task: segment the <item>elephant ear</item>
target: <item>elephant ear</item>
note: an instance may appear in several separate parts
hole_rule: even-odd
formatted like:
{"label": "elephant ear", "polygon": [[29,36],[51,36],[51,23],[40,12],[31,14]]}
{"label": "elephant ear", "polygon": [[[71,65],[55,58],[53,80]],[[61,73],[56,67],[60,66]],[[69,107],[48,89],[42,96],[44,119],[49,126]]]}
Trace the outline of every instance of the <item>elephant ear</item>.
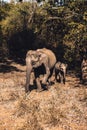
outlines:
{"label": "elephant ear", "polygon": [[31,62],[38,62],[39,58],[39,56],[37,52],[32,50],[29,50],[27,53],[26,57],[29,57],[31,60]]}
{"label": "elephant ear", "polygon": [[48,57],[49,63],[49,68],[51,68],[55,65],[56,61],[56,57],[54,53],[50,50],[46,48],[41,48],[43,49],[38,49],[37,52],[40,52],[44,54]]}
{"label": "elephant ear", "polygon": [[29,50],[26,55],[26,57],[31,57],[31,56],[34,52],[35,51]]}

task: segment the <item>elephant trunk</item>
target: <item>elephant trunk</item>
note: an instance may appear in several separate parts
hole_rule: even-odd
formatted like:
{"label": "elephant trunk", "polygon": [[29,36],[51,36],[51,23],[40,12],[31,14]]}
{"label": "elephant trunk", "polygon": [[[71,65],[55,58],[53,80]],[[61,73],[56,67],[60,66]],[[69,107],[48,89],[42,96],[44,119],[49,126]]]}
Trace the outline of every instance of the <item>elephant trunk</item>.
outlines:
{"label": "elephant trunk", "polygon": [[32,66],[30,61],[27,57],[26,60],[26,79],[25,92],[31,91],[29,89],[30,81],[30,77],[32,70]]}

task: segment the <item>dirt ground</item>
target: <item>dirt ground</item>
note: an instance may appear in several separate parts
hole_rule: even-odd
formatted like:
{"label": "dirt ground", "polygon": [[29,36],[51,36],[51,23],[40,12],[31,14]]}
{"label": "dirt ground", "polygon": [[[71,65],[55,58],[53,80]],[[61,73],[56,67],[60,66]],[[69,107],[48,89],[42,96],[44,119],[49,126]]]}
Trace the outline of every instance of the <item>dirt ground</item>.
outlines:
{"label": "dirt ground", "polygon": [[17,64],[11,61],[7,62],[9,63],[1,63],[0,66],[0,130],[87,130],[87,87],[81,84],[79,78],[76,77],[74,73],[71,72],[67,74],[66,79],[66,85],[62,84],[56,83],[51,86],[50,86],[49,90],[44,91],[40,92],[41,93],[35,91],[37,90],[32,90],[30,94],[25,94],[24,83],[25,85],[26,73],[26,66],[23,66],[19,64]]}

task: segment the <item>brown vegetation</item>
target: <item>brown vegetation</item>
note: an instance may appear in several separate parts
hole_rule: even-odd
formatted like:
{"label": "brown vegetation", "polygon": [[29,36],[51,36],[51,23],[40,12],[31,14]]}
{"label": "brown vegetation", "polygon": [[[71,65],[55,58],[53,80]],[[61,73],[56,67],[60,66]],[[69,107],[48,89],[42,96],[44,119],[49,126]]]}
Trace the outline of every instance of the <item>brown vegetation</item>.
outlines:
{"label": "brown vegetation", "polygon": [[[58,60],[68,63],[69,69],[73,69],[79,72],[81,67],[81,63],[84,55],[86,55],[84,51],[85,49],[87,53],[87,6],[83,2],[78,0],[78,1],[71,2],[65,6],[55,7],[49,3],[49,2],[40,7],[38,6],[33,9],[33,4],[25,2],[23,3],[14,5],[13,3],[9,4],[0,5],[0,110],[0,130],[87,130],[87,87],[81,84],[76,72],[68,72],[66,79],[66,85],[57,83],[53,85],[52,84],[47,92],[47,90],[40,93],[33,89],[30,94],[26,94],[24,89],[26,74],[25,69],[26,71],[26,67],[16,63],[25,63],[25,58],[27,50],[46,47],[52,49],[55,53]],[[9,56],[12,60],[6,60]],[[32,81],[33,75],[31,75],[31,85]]]}
{"label": "brown vegetation", "polygon": [[[25,92],[24,88],[25,80],[25,71],[26,67],[21,65],[10,62],[9,69],[8,67],[8,72],[1,72],[0,75],[0,110],[0,129],[3,130],[7,129],[8,130],[86,130],[87,128],[87,87],[81,84],[80,83],[79,78],[75,77],[75,73],[69,72],[68,73],[66,77],[66,85],[57,83],[51,86],[50,87],[48,91],[47,90],[39,93],[35,89],[31,91],[31,93],[26,95]],[[10,66],[12,68],[13,66],[13,70],[10,70]],[[3,66],[0,67],[3,69]]]}

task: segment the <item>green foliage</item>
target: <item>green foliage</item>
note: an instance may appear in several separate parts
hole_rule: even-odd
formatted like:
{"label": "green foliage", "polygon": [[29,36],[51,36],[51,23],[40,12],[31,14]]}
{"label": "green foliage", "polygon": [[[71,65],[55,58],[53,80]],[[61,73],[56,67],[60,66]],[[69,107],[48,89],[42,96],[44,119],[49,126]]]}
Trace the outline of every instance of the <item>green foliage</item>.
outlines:
{"label": "green foliage", "polygon": [[[5,46],[4,41],[9,43],[9,39],[11,41],[11,37],[14,36],[14,37],[17,36],[20,41],[20,42],[19,46],[23,47],[23,44],[28,43],[26,44],[31,44],[32,48],[29,46],[31,48],[25,48],[26,50],[31,49],[33,49],[43,47],[49,47],[55,50],[56,53],[59,60],[61,60],[61,59],[68,62],[71,66],[74,62],[75,64],[81,62],[81,60],[83,56],[84,49],[87,49],[87,6],[85,6],[83,1],[72,1],[66,6],[56,7],[52,6],[54,5],[49,3],[51,2],[46,3],[45,2],[43,6],[37,6],[37,4],[36,3],[32,3],[26,2],[14,5],[15,4],[11,4],[5,5],[1,8],[0,9],[0,36],[1,34],[0,42],[2,42]],[[32,40],[28,39],[29,30],[33,30],[31,31],[35,34],[36,38],[33,38],[31,37],[33,40],[32,44],[30,41]],[[20,34],[20,32],[25,32],[27,42],[21,37],[24,37],[16,34]],[[11,43],[12,45],[11,46],[14,44],[12,43]],[[6,48],[8,45],[7,43]],[[13,48],[15,48],[14,45]],[[18,51],[17,48],[16,51]],[[9,46],[8,49],[9,51]]]}
{"label": "green foliage", "polygon": [[2,26],[3,34],[7,36],[7,38],[9,34],[9,36],[13,35],[13,34],[23,30],[23,29],[28,28],[28,24],[27,26],[28,21],[31,11],[31,5],[26,3],[22,3],[24,4],[18,4],[15,6],[16,5],[12,6],[13,7],[9,10],[8,14],[10,14],[6,17],[7,18],[2,21]]}

